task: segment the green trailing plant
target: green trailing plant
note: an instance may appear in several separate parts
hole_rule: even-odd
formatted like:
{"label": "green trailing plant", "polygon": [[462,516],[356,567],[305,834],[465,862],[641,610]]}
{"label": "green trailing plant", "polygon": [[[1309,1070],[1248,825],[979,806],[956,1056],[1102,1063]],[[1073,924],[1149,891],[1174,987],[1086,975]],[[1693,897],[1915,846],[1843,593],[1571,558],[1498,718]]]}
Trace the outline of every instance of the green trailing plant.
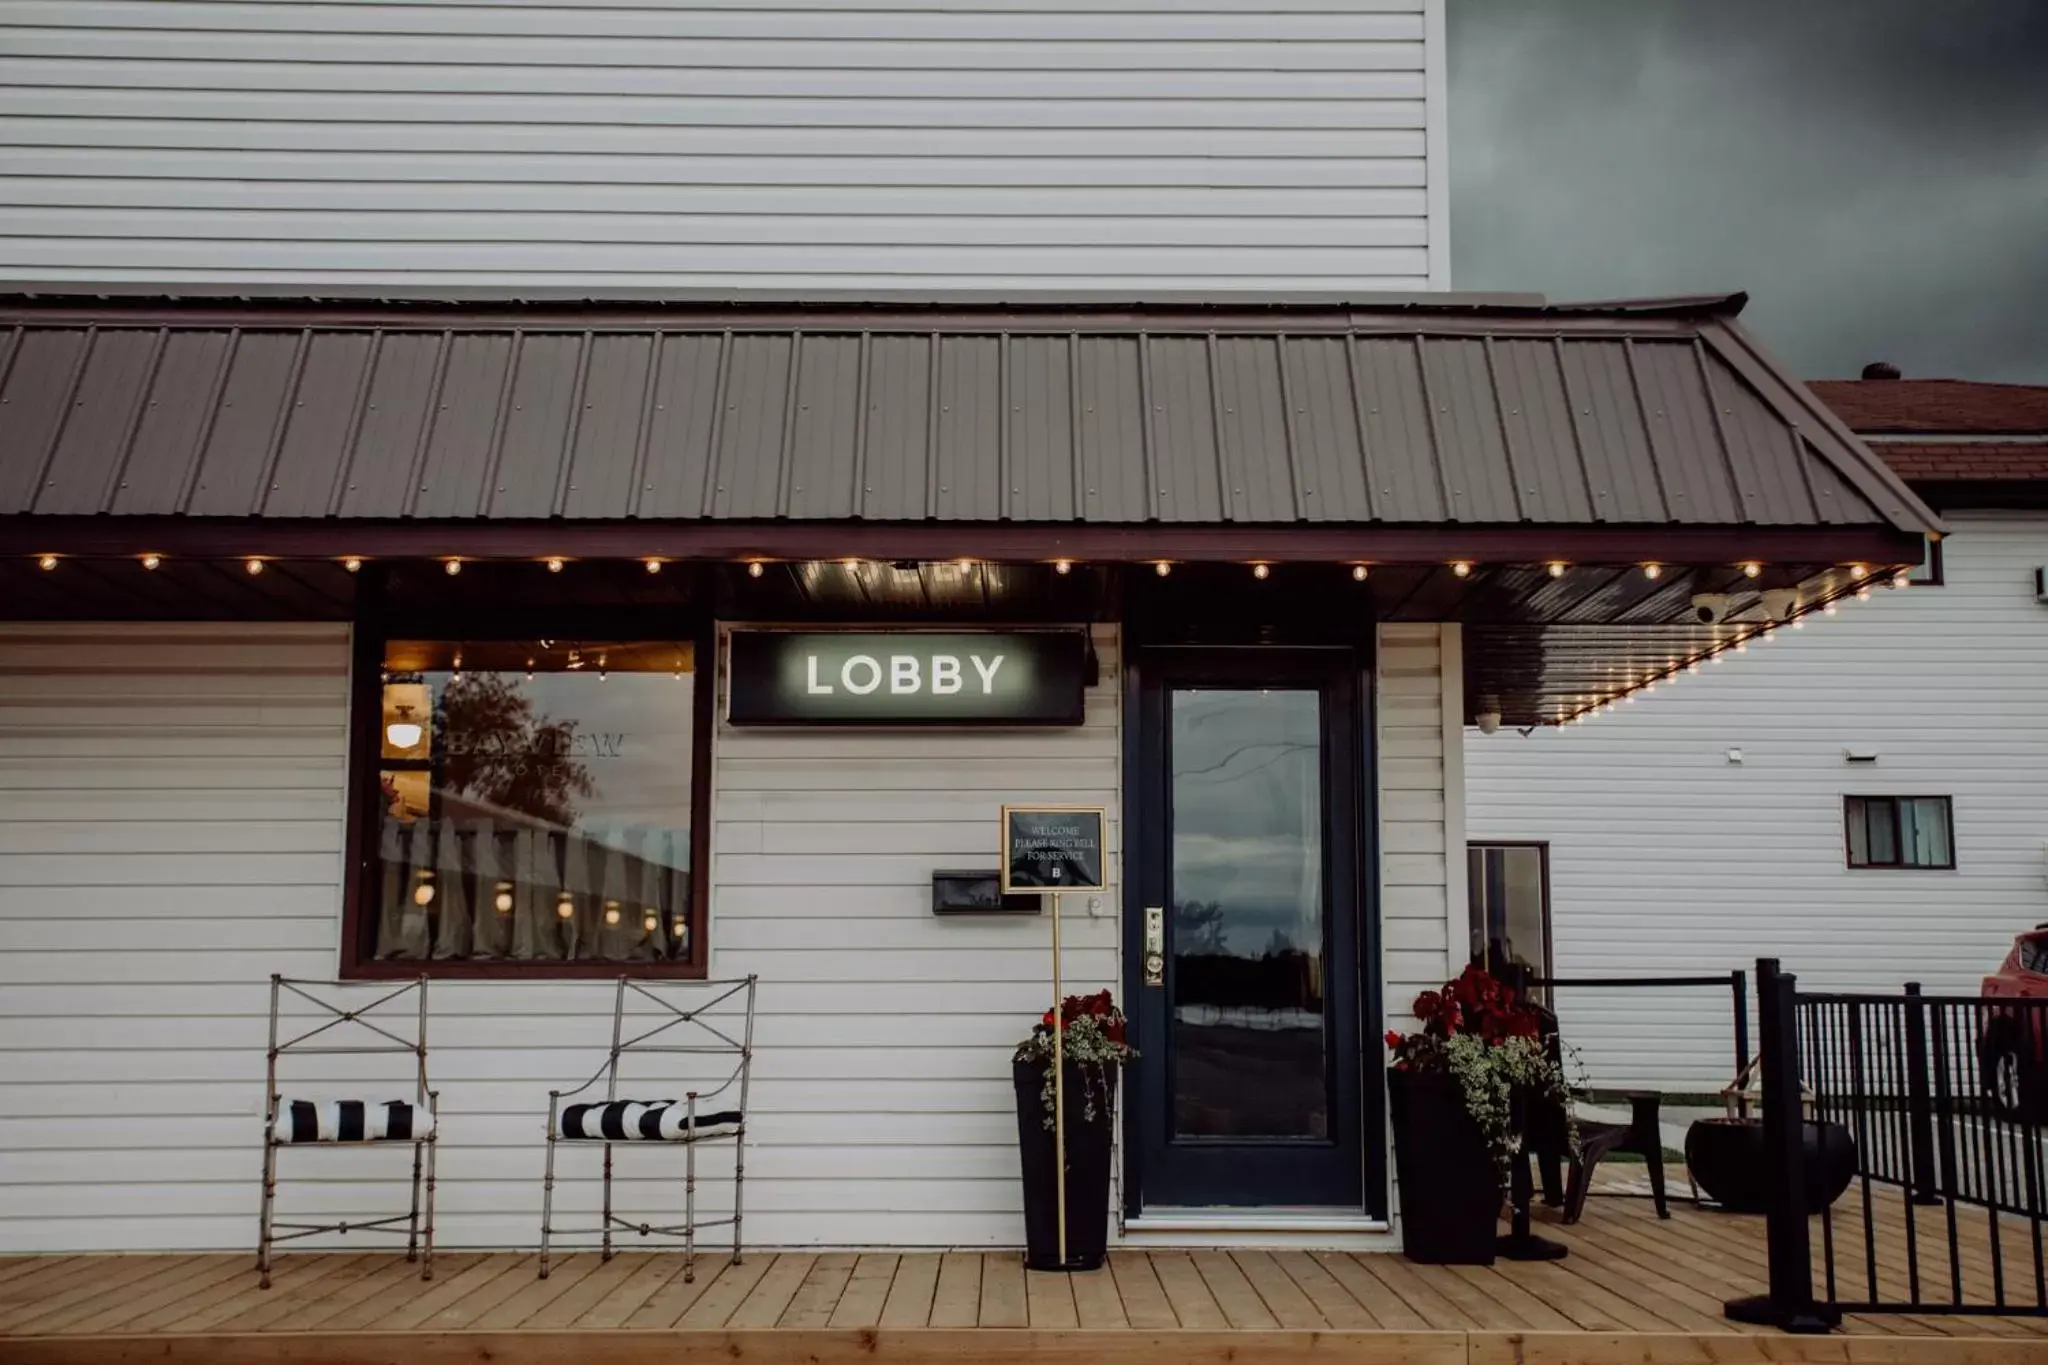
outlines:
{"label": "green trailing plant", "polygon": [[1555,1037],[1545,1035],[1542,1014],[1496,978],[1474,965],[1439,991],[1422,991],[1411,1007],[1422,1028],[1411,1033],[1390,1030],[1385,1036],[1395,1071],[1447,1075],[1457,1082],[1465,1109],[1478,1126],[1503,1180],[1523,1140],[1515,1098],[1521,1096],[1523,1110],[1532,1104],[1556,1104],[1563,1112],[1570,1149],[1577,1151],[1577,1131],[1571,1116],[1570,1090]]}
{"label": "green trailing plant", "polygon": [[[1088,996],[1067,996],[1060,1005],[1062,1059],[1077,1068],[1083,1082],[1079,1099],[1084,1119],[1091,1122],[1111,1109],[1116,1071],[1139,1055],[1126,1042],[1127,1024],[1109,990]],[[1055,1096],[1052,1064],[1054,1015],[1049,1009],[1015,1052],[1013,1061],[1041,1068],[1044,1074],[1041,1095],[1047,1128],[1054,1126]],[[1069,1105],[1078,1098],[1069,1094]]]}

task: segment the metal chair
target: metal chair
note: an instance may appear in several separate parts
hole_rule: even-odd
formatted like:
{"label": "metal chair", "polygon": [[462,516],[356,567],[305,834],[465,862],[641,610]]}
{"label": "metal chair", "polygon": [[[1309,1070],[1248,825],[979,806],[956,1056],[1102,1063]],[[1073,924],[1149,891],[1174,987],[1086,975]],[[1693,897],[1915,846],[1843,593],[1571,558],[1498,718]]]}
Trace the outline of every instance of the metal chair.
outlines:
{"label": "metal chair", "polygon": [[[395,1233],[405,1223],[408,1261],[423,1260],[421,1279],[431,1281],[433,1268],[433,1222],[438,1093],[429,1088],[427,1073],[427,979],[423,975],[356,1007],[338,1003],[342,994],[362,994],[363,988],[342,983],[295,980],[272,974],[269,1020],[263,1177],[257,1266],[262,1289],[270,1286],[271,1253],[276,1243],[330,1232],[371,1231]],[[286,1146],[377,1145],[407,1143],[414,1149],[409,1213],[360,1221],[319,1224],[277,1223],[274,1216],[279,1149]],[[413,1099],[288,1099],[279,1089],[279,1059],[315,1055],[358,1055],[402,1052],[413,1056]],[[281,1006],[288,996],[314,1005],[332,1017],[280,1043]],[[416,991],[418,1004],[410,1040],[366,1016]],[[366,1031],[385,1041],[338,1046],[330,1032],[345,1026]],[[424,1228],[421,1223],[424,1178]]]}
{"label": "metal chair", "polygon": [[[573,1090],[550,1090],[539,1275],[546,1279],[554,1236],[599,1236],[603,1260],[613,1257],[614,1229],[626,1229],[642,1237],[682,1237],[685,1254],[685,1281],[693,1281],[698,1230],[732,1225],[732,1265],[741,1261],[745,1134],[757,977],[699,982],[649,982],[620,977],[616,991],[612,1044],[605,1062],[591,1078]],[[618,1216],[613,1207],[614,1143],[681,1144],[685,1152],[684,1215],[681,1224],[657,1224]],[[552,1223],[557,1147],[563,1143],[603,1143],[602,1223],[596,1229],[556,1229]],[[731,1059],[730,1069],[712,1075],[715,1085],[692,1087],[658,1100],[619,1099],[621,1060],[634,1053],[679,1054]],[[698,1145],[729,1139],[735,1146],[732,1215],[699,1221],[696,1206]],[[627,1037],[628,1004],[645,1001],[655,1007],[632,1020],[636,1028],[651,1017],[661,1021]],[[562,1102],[590,1090],[603,1081],[604,1099],[566,1105]],[[687,1009],[667,996],[701,997]],[[706,1103],[728,1095],[728,1108]],[[673,1087],[678,1082],[665,1078],[654,1086]]]}

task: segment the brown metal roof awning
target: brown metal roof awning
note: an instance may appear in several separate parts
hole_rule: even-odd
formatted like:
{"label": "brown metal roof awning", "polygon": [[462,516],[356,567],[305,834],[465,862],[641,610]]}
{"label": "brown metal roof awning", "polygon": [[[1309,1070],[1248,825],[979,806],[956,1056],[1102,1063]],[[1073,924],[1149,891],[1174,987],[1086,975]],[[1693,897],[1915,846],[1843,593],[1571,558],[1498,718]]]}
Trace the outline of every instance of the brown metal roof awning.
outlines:
{"label": "brown metal roof awning", "polygon": [[1807,391],[1764,358],[1734,320],[1734,298],[1580,307],[1343,306],[663,308],[18,303],[0,312],[0,518],[150,517],[369,522],[960,522],[1079,526],[1874,527],[1919,532],[1936,526],[1927,510]]}

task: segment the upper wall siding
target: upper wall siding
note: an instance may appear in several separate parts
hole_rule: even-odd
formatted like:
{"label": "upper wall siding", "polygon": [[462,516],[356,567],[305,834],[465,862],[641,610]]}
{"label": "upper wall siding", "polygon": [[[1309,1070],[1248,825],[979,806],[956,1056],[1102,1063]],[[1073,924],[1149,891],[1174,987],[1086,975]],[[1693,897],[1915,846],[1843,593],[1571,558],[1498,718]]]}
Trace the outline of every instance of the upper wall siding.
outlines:
{"label": "upper wall siding", "polygon": [[[2048,610],[2034,600],[2033,569],[2048,562],[2048,516],[1955,514],[1944,548],[1946,586],[1880,592],[1812,622],[1582,727],[1468,738],[1467,765],[1472,837],[1550,842],[1556,971],[1563,976],[1723,973],[1775,954],[1811,988],[1894,991],[1916,979],[1929,991],[1974,995],[2020,931],[2048,919]],[[1563,991],[1557,1001],[1567,1038],[1583,1051],[1594,1084],[1710,1091],[1726,1084],[1735,1067],[1727,992]],[[1952,795],[1957,868],[1953,871],[1851,870],[1845,866],[1842,802],[1844,794]],[[1845,747],[1875,748],[1877,763],[1848,765]]]}
{"label": "upper wall siding", "polygon": [[861,290],[980,287],[1116,290],[1446,287],[1441,159],[1443,99],[1440,0],[1110,0],[890,1],[853,10],[815,0],[677,0],[673,2],[265,0],[167,5],[139,0],[6,0],[0,7],[0,278],[55,282],[460,288]]}

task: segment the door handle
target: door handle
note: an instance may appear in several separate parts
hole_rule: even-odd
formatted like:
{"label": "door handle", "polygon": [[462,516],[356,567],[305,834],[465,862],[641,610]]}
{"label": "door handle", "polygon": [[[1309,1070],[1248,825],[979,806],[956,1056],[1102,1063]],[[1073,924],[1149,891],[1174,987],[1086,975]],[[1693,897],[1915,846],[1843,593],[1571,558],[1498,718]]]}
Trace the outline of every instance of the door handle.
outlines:
{"label": "door handle", "polygon": [[1143,984],[1149,987],[1163,986],[1164,951],[1164,911],[1162,907],[1146,907],[1144,911]]}

